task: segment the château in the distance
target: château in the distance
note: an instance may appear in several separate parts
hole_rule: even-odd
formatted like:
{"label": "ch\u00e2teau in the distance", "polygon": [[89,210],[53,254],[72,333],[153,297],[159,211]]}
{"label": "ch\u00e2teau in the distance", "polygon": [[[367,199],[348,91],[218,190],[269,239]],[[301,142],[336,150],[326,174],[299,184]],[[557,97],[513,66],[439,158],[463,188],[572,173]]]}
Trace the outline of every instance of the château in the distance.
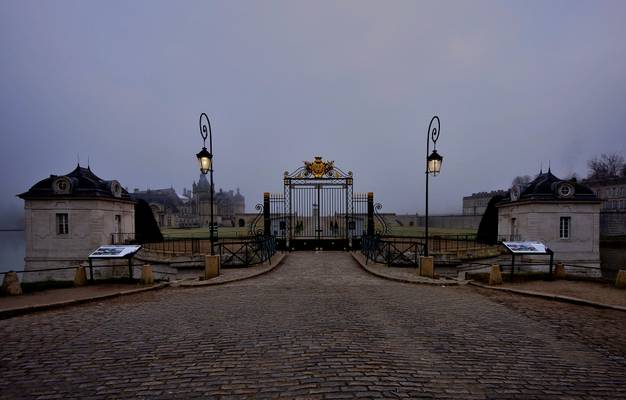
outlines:
{"label": "ch\u00e2teau in the distance", "polygon": [[[198,182],[193,182],[191,190],[184,189],[182,195],[178,194],[173,188],[159,189],[149,189],[142,191],[136,188],[132,194],[134,198],[145,200],[150,206],[160,228],[183,228],[209,226],[210,214],[210,185],[205,175],[200,175]],[[243,216],[245,212],[245,199],[237,187],[236,192],[232,190],[214,192],[213,212],[216,223],[221,226],[245,226],[245,220]]]}

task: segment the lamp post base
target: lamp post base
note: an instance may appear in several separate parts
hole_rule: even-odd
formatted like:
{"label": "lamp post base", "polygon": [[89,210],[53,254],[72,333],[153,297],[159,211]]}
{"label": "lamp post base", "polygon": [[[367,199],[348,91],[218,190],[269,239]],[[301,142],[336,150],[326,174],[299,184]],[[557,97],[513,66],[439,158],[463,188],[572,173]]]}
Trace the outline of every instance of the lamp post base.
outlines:
{"label": "lamp post base", "polygon": [[221,262],[219,256],[211,255],[206,255],[205,258],[205,263],[204,280],[206,280],[219,276],[221,268]]}
{"label": "lamp post base", "polygon": [[420,258],[419,275],[422,276],[432,278],[434,277],[434,260],[432,256],[422,256]]}

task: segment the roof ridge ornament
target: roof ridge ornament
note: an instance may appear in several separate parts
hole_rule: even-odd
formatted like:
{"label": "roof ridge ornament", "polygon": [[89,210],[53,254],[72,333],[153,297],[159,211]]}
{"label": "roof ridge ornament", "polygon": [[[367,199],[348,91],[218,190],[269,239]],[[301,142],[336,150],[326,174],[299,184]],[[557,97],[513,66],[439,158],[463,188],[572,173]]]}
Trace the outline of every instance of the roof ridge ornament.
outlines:
{"label": "roof ridge ornament", "polygon": [[312,175],[316,178],[320,178],[326,175],[331,175],[334,168],[334,161],[328,161],[324,162],[322,156],[315,156],[313,162],[304,161],[304,165],[307,173],[307,175]]}
{"label": "roof ridge ornament", "polygon": [[313,161],[303,161],[303,165],[291,172],[287,171],[284,172],[283,180],[294,179],[309,179],[307,180],[316,179],[333,179],[337,180],[346,179],[352,179],[353,175],[352,171],[345,172],[340,168],[334,165],[334,161],[325,161],[322,156],[315,156]]}

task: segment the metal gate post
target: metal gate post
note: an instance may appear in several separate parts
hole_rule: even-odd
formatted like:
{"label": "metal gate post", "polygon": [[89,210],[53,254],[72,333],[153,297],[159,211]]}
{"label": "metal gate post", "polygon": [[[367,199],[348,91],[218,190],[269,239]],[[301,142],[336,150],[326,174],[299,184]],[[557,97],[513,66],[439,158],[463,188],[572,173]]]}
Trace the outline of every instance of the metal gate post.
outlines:
{"label": "metal gate post", "polygon": [[368,192],[367,195],[367,235],[371,237],[372,236],[373,236],[375,231],[374,222],[374,205],[373,192]]}
{"label": "metal gate post", "polygon": [[352,200],[350,199],[349,198],[348,186],[347,183],[344,187],[345,197],[345,217],[344,226],[346,245],[346,251],[351,251],[350,247],[349,226],[349,202]]}
{"label": "metal gate post", "polygon": [[268,192],[264,192],[263,197],[263,201],[264,223],[264,235],[266,236],[270,236],[271,234],[271,230],[270,207],[270,193]]}
{"label": "metal gate post", "polygon": [[288,237],[286,241],[287,245],[288,251],[291,252],[291,243],[293,240],[293,218],[292,195],[292,186],[290,180],[289,182],[288,189],[289,190],[284,193],[288,193],[288,214],[289,218],[288,223]]}
{"label": "metal gate post", "polygon": [[316,184],[317,204],[316,225],[316,241],[317,239],[316,248],[321,246],[320,245],[321,237],[321,232],[322,230],[320,217],[321,213],[321,209],[320,192],[321,186],[320,184]]}

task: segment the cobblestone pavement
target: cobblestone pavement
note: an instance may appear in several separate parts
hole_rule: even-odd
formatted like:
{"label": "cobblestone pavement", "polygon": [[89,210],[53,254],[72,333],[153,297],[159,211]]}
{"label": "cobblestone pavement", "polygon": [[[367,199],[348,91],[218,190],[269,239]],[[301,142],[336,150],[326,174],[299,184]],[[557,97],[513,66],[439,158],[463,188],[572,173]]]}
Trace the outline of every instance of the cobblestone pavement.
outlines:
{"label": "cobblestone pavement", "polygon": [[[127,398],[285,398],[330,399],[353,398],[506,398],[533,399],[626,398],[626,363],[623,345],[601,345],[601,341],[625,343],[626,329],[594,334],[589,341],[585,334],[606,330],[604,324],[624,317],[624,313],[563,304],[546,312],[534,308],[546,305],[533,299],[516,305],[494,293],[485,295],[469,287],[442,287],[399,283],[376,278],[361,270],[347,253],[292,253],[276,271],[254,279],[226,285],[192,289],[168,289],[124,298],[0,321],[0,398],[74,399]],[[575,324],[577,310],[585,323]]]}
{"label": "cobblestone pavement", "polygon": [[594,282],[566,280],[559,280],[547,281],[540,280],[533,281],[514,283],[505,282],[501,287],[545,293],[572,297],[605,304],[621,307],[626,307],[626,290],[616,288],[614,282]]}
{"label": "cobblestone pavement", "polygon": [[0,311],[31,306],[46,305],[52,303],[84,299],[99,296],[108,295],[125,291],[146,287],[135,284],[126,284],[108,283],[106,284],[98,284],[79,287],[59,288],[33,292],[17,296],[4,296],[0,297]]}
{"label": "cobblestone pavement", "polygon": [[201,280],[198,278],[204,275],[204,269],[188,270],[184,274],[179,274],[177,278],[183,277],[192,278],[191,280],[185,280],[173,284],[173,286],[193,287],[196,286],[208,286],[216,284],[222,284],[253,277],[257,275],[261,275],[270,271],[282,262],[287,253],[280,252],[273,255],[271,263],[266,262],[245,268],[222,268],[219,276],[206,280]]}
{"label": "cobblestone pavement", "polygon": [[366,262],[366,258],[361,253],[353,253],[353,258],[354,256],[364,269],[376,276],[402,282],[423,284],[446,285],[468,284],[469,281],[462,281],[450,279],[444,276],[434,278],[430,278],[418,275],[418,268],[410,267],[398,267],[388,266],[384,264],[372,262],[373,261]]}

